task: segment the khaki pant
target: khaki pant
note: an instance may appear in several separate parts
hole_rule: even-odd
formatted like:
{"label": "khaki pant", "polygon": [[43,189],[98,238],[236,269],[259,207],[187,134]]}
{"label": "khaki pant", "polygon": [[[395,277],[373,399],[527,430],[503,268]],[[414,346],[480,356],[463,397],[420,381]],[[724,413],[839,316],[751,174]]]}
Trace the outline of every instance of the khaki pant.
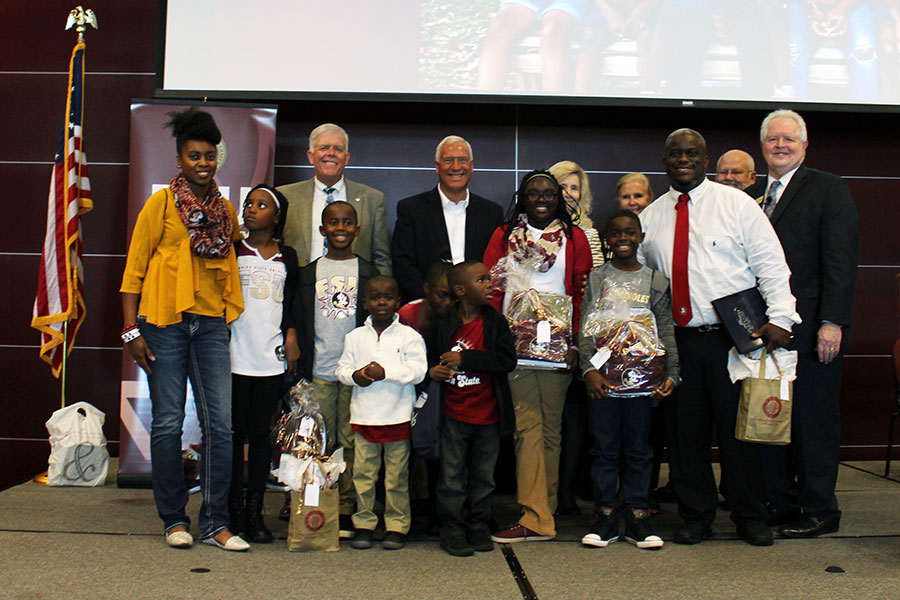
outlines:
{"label": "khaki pant", "polygon": [[515,443],[518,502],[523,508],[520,524],[542,535],[556,535],[553,513],[556,509],[561,439],[561,422],[566,393],[572,377],[570,373],[551,371],[517,369],[508,376],[516,418]]}
{"label": "khaki pant", "polygon": [[385,490],[385,504],[384,519],[386,531],[407,534],[411,524],[411,511],[409,493],[409,471],[408,466],[411,445],[409,440],[383,443],[372,443],[360,435],[355,438],[356,450],[356,460],[353,471],[353,481],[357,496],[357,511],[353,516],[354,527],[360,529],[375,530],[379,519],[374,511],[376,488],[383,455],[385,470],[384,482]]}
{"label": "khaki pant", "polygon": [[350,404],[352,393],[352,387],[344,385],[337,381],[328,381],[314,376],[312,381],[314,385],[314,399],[318,404],[325,423],[327,436],[326,445],[326,452],[329,456],[337,447],[344,447],[344,459],[348,466],[340,478],[338,484],[340,495],[340,515],[353,515],[356,496],[353,488],[352,473],[354,461],[354,433],[350,425]]}

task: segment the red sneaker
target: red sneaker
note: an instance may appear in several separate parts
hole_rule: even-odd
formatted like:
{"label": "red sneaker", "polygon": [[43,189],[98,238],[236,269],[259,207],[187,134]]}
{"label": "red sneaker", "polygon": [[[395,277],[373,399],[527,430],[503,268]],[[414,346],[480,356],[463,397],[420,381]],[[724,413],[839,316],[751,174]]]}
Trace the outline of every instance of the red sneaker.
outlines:
{"label": "red sneaker", "polygon": [[491,536],[491,540],[497,543],[513,543],[531,541],[545,541],[553,539],[556,536],[548,535],[543,535],[531,530],[520,524],[516,524],[507,529],[497,532]]}

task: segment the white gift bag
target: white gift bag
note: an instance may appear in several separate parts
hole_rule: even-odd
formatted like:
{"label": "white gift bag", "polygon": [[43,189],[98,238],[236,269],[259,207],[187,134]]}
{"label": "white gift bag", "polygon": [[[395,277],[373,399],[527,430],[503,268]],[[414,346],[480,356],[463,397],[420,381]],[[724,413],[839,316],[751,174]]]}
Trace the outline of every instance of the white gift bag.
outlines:
{"label": "white gift bag", "polygon": [[102,429],[105,419],[104,413],[86,402],[79,402],[54,412],[45,424],[50,436],[51,452],[48,463],[48,486],[95,486],[104,485],[108,470],[109,455],[106,447],[107,442]]}

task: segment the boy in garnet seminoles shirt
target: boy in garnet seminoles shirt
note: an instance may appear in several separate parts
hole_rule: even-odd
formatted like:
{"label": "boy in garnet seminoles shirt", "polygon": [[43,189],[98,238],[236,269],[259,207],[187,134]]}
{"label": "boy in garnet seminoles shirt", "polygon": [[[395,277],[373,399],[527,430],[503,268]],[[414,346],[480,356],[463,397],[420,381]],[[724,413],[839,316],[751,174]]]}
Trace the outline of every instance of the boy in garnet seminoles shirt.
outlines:
{"label": "boy in garnet seminoles shirt", "polygon": [[444,416],[441,426],[441,474],[437,489],[438,513],[441,518],[441,547],[452,556],[470,556],[476,551],[489,551],[493,549],[488,523],[491,516],[491,495],[494,488],[493,473],[498,454],[500,431],[511,431],[514,417],[506,374],[516,367],[516,351],[506,318],[491,307],[492,290],[490,273],[484,264],[476,261],[467,261],[453,267],[448,276],[449,286],[457,301],[456,308],[441,316],[428,336],[429,374],[432,379],[445,381],[443,398]]}

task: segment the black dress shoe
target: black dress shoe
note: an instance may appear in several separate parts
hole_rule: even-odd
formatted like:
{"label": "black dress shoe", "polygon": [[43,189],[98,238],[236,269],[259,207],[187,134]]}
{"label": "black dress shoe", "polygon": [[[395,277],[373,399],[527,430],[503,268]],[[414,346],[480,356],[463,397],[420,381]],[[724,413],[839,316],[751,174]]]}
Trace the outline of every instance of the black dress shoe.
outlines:
{"label": "black dress shoe", "polygon": [[807,514],[803,514],[796,520],[788,524],[780,526],[778,530],[780,535],[791,538],[806,538],[817,537],[824,534],[837,532],[839,528],[840,517],[833,517],[824,519],[820,519]]}
{"label": "black dress shoe", "polygon": [[697,544],[712,536],[712,529],[708,524],[697,521],[686,521],[676,531],[674,535],[674,542],[679,544],[692,545]]}
{"label": "black dress shoe", "polygon": [[773,535],[771,530],[761,521],[747,521],[737,525],[737,534],[747,543],[754,546],[771,546],[773,543]]}
{"label": "black dress shoe", "polygon": [[664,503],[673,503],[677,501],[677,496],[674,490],[674,486],[670,480],[666,485],[657,488],[650,493],[651,499],[661,504]]}
{"label": "black dress shoe", "polygon": [[554,517],[574,516],[580,514],[580,510],[576,504],[573,503],[564,505],[560,504],[554,513]]}

